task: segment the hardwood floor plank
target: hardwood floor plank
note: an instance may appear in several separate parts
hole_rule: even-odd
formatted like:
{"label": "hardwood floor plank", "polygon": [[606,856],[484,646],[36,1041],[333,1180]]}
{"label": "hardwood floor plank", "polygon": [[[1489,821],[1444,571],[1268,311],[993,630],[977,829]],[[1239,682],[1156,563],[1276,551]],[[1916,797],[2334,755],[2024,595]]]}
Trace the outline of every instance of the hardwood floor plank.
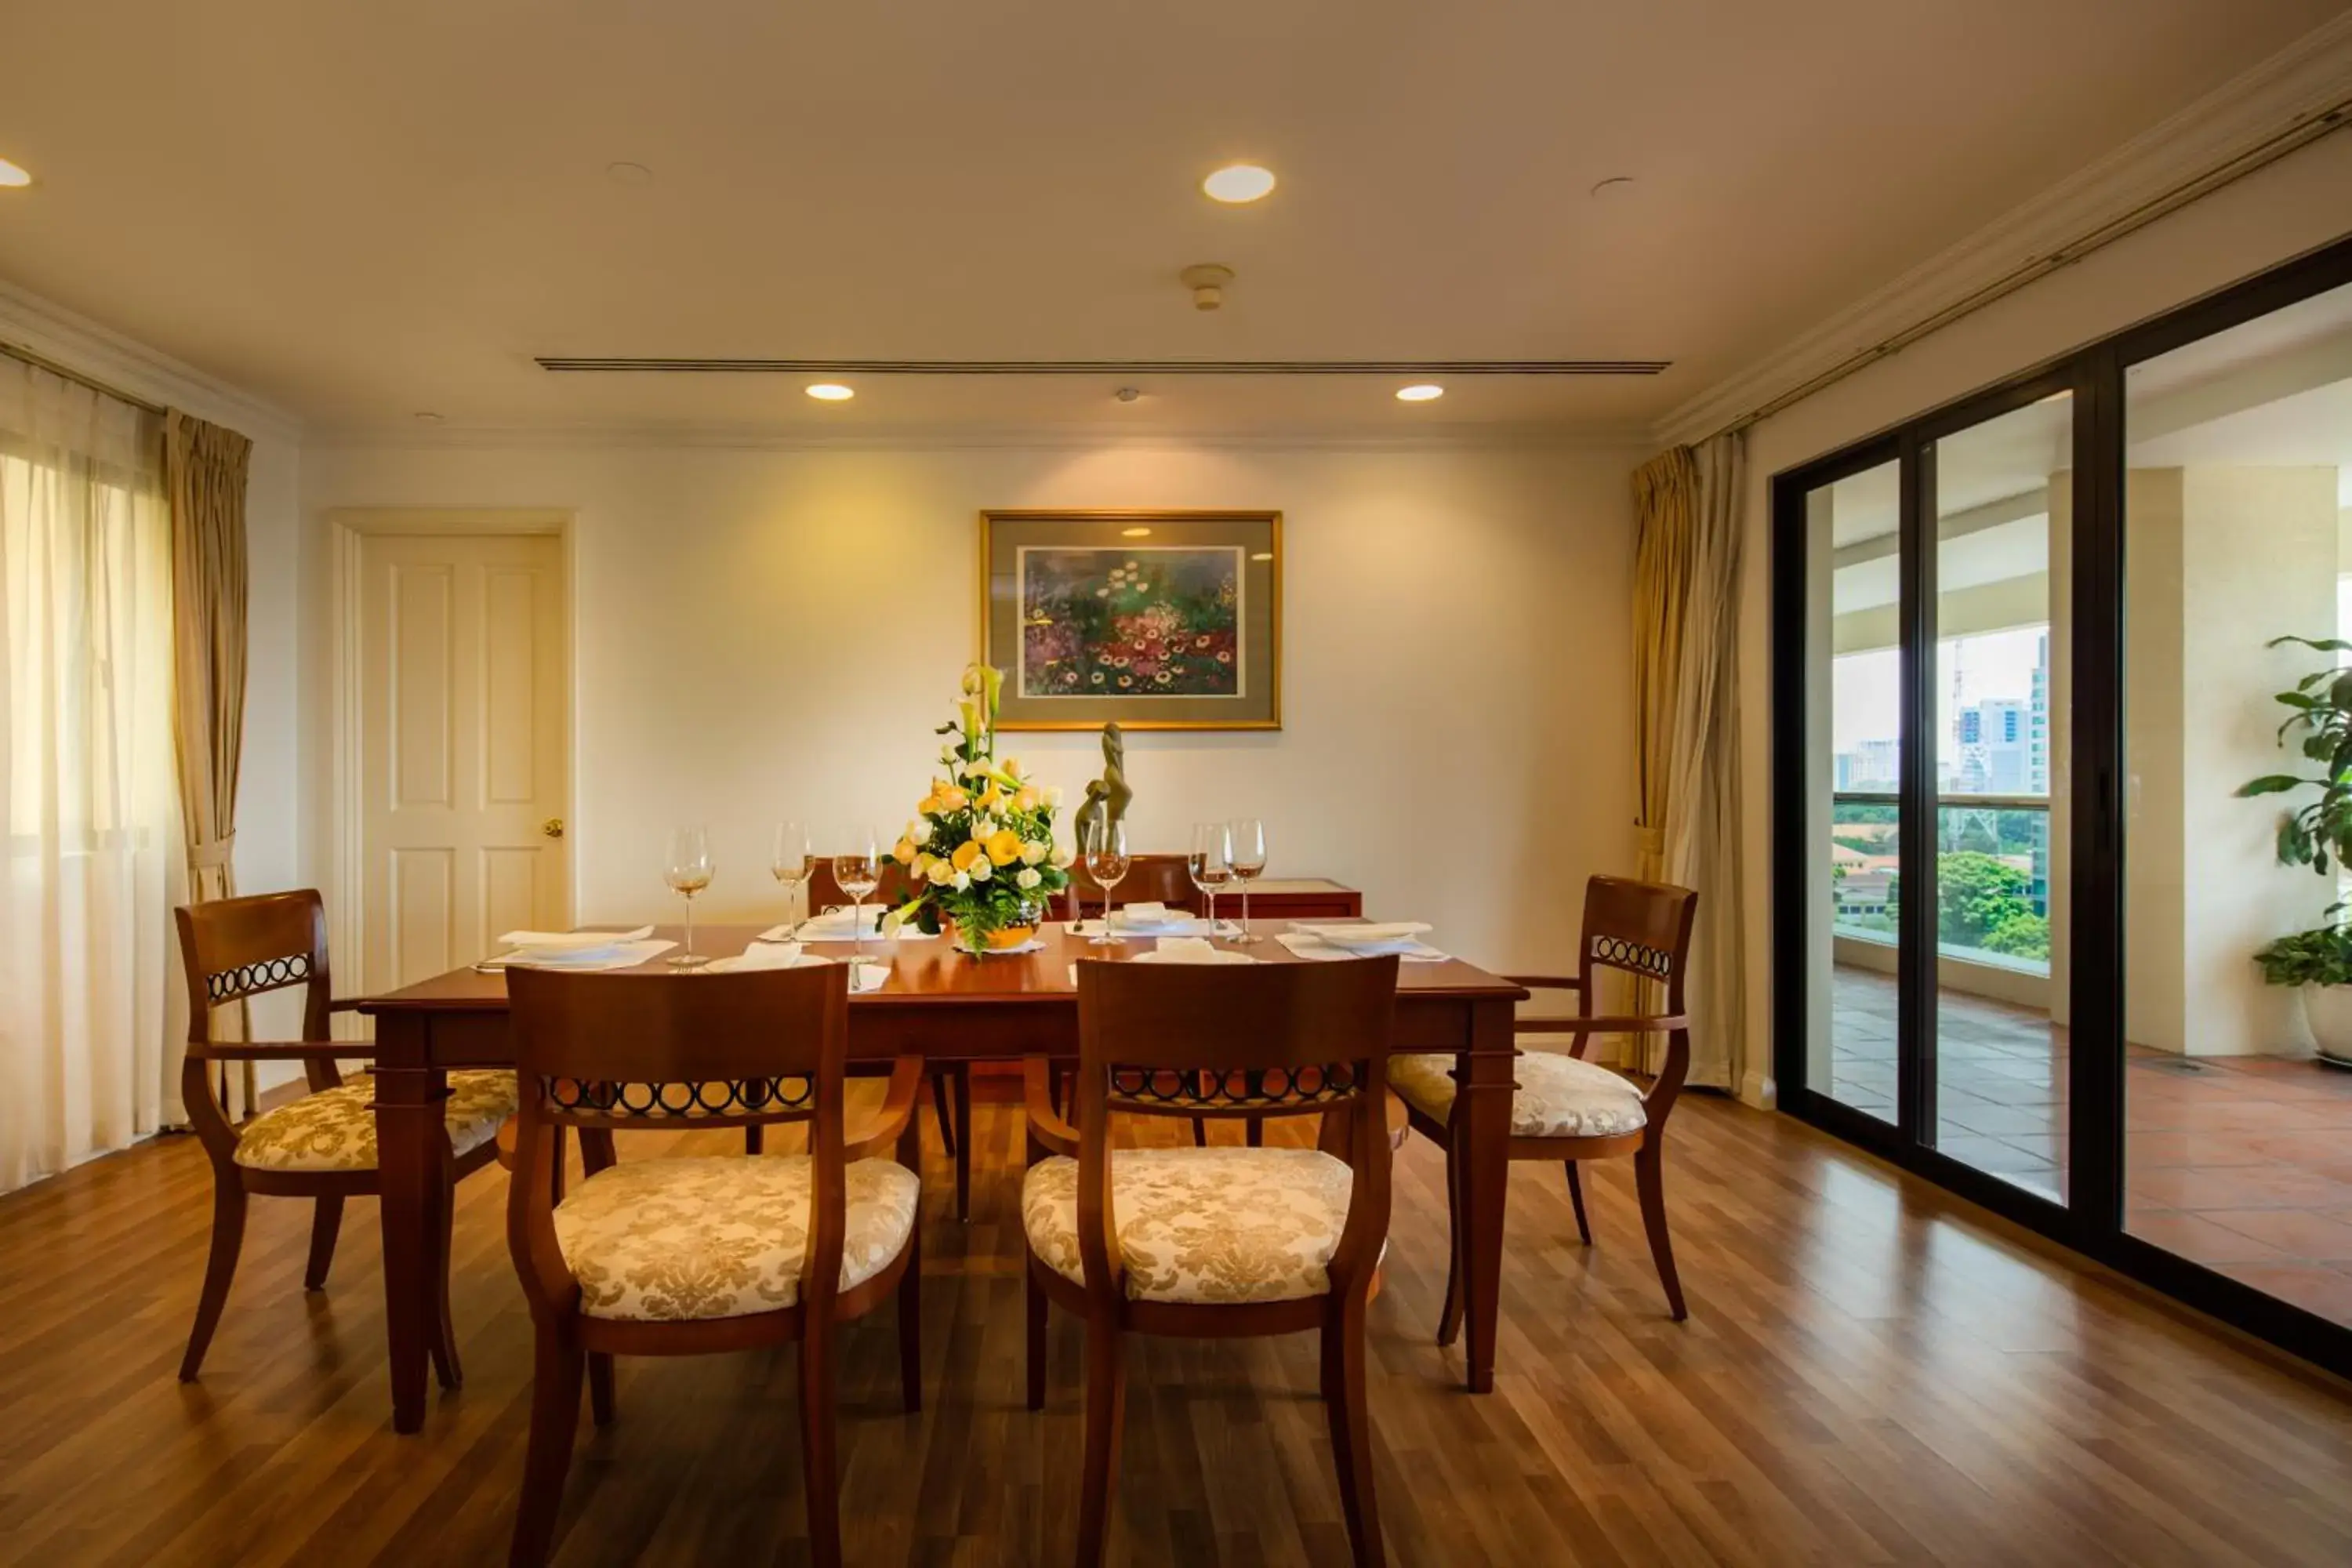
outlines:
{"label": "hardwood floor plank", "polygon": [[[1442,1164],[1423,1142],[1399,1155],[1391,1254],[1369,1333],[1374,1464],[1392,1562],[1415,1564],[2329,1563],[2352,1560],[2352,1393],[1790,1121],[1703,1098],[1686,1102],[1669,1158],[1669,1203],[1694,1317],[1668,1322],[1629,1180],[1598,1170],[1584,1184],[1596,1246],[1579,1246],[1560,1173],[1538,1165],[1513,1171],[1496,1389],[1463,1394],[1461,1352],[1432,1342],[1446,1265]],[[470,1179],[458,1194],[453,1292],[467,1386],[433,1399],[420,1436],[390,1433],[374,1204],[352,1204],[327,1291],[302,1291],[309,1205],[257,1199],[235,1290],[200,1386],[174,1377],[202,1268],[210,1178],[193,1142],[163,1139],[0,1201],[0,1540],[26,1565],[501,1563],[528,1428],[530,1327],[505,1249],[503,1178]],[[1054,1314],[1045,1412],[1024,1410],[1016,1109],[978,1105],[973,1217],[954,1221],[950,1165],[926,1145],[924,1411],[901,1413],[892,1312],[856,1327],[840,1343],[842,1517],[851,1563],[990,1568],[1057,1561],[1069,1552],[1082,1423],[1079,1326]],[[1129,1568],[1206,1564],[1322,1568],[1348,1561],[1311,1334],[1272,1342],[1132,1342],[1129,1427],[1110,1557]],[[583,1428],[559,1526],[560,1565],[806,1560],[794,1365],[788,1354],[620,1363],[616,1424]],[[623,1139],[623,1160],[675,1146],[725,1152],[730,1138]]]}

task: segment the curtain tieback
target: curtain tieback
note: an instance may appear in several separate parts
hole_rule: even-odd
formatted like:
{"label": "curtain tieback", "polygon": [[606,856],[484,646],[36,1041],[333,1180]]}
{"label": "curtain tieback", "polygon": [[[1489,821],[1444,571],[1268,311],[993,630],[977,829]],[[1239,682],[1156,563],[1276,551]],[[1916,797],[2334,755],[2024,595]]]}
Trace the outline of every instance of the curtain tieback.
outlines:
{"label": "curtain tieback", "polygon": [[231,865],[236,835],[231,832],[215,840],[190,845],[187,851],[189,869],[197,871],[226,868]]}

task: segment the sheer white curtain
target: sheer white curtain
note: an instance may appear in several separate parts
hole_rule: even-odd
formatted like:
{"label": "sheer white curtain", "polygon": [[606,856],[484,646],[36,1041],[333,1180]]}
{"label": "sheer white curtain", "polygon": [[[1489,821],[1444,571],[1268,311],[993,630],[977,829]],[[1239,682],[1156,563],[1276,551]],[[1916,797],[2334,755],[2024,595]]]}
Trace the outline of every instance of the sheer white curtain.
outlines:
{"label": "sheer white curtain", "polygon": [[171,913],[185,878],[173,753],[171,538],[160,470],[160,420],[136,407],[0,354],[0,1192],[128,1143],[180,1117],[175,1076],[185,1028]]}

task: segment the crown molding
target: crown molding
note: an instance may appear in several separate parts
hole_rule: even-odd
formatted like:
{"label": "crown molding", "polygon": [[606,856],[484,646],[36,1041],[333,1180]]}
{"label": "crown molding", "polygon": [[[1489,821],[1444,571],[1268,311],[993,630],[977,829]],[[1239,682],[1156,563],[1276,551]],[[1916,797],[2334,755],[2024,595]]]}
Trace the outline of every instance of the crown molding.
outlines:
{"label": "crown molding", "polygon": [[149,401],[178,408],[250,435],[297,444],[304,434],[302,421],[290,411],[0,279],[0,338]]}
{"label": "crown molding", "polygon": [[1670,410],[1653,430],[1662,444],[1696,441],[1995,284],[2020,269],[2058,256],[2074,243],[2301,125],[2342,109],[2352,91],[2352,11],[2309,34],[1765,357]]}
{"label": "crown molding", "polygon": [[1403,431],[1366,427],[1289,433],[1223,429],[1120,430],[1088,425],[915,427],[854,432],[833,429],[799,432],[749,426],[415,426],[362,424],[310,429],[305,450],[377,451],[486,450],[599,451],[695,450],[810,451],[1145,450],[1326,451],[1531,450],[1646,455],[1655,443],[1650,431],[1640,424],[1462,426]]}

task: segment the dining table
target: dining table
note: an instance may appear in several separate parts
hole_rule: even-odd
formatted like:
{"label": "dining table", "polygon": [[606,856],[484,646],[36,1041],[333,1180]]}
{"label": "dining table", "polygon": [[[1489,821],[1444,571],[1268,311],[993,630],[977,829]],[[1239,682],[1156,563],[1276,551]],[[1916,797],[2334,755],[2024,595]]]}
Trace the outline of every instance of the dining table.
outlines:
{"label": "dining table", "polygon": [[[424,1425],[432,1315],[441,1312],[442,1219],[450,1164],[442,1107],[451,1069],[512,1067],[514,1055],[504,973],[468,965],[359,1002],[358,1010],[373,1021],[373,1112],[378,1137],[382,1251],[394,1431],[414,1434]],[[1145,937],[1103,947],[1055,922],[1041,928],[1031,951],[971,956],[946,940],[874,939],[865,950],[889,965],[882,984],[850,996],[848,1048],[853,1060],[879,1062],[910,1055],[939,1062],[1008,1062],[1035,1057],[1075,1061],[1077,1055],[1076,960],[1136,958],[1157,945]],[[1517,984],[1458,960],[1400,963],[1392,1051],[1451,1054],[1467,1155],[1460,1175],[1466,1384],[1473,1393],[1492,1390],[1515,1058],[1514,1009],[1528,994]],[[758,925],[697,925],[696,947],[713,957],[740,953],[762,934]],[[1266,921],[1251,952],[1266,963],[1308,963],[1273,939],[1288,922]],[[807,942],[803,952],[846,959],[851,942]],[[678,973],[656,955],[643,969]],[[676,940],[677,930],[656,928],[655,936]]]}

